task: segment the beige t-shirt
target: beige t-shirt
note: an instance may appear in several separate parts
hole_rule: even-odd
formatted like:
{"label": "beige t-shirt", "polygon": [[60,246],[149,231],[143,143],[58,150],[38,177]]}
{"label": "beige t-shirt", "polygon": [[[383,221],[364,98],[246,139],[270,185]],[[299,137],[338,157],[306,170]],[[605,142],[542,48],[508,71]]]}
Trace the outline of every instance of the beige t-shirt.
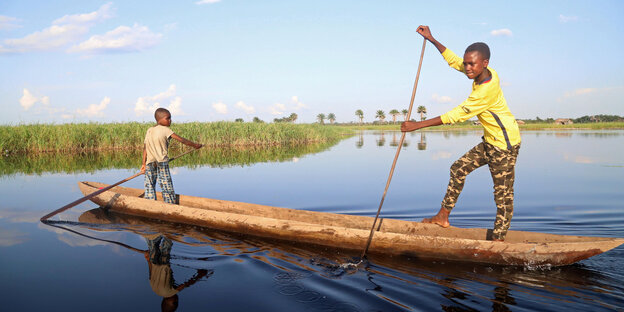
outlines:
{"label": "beige t-shirt", "polygon": [[173,286],[173,274],[171,268],[169,264],[162,265],[152,264],[150,280],[150,284],[154,292],[158,295],[162,297],[167,298],[173,296],[179,292]]}
{"label": "beige t-shirt", "polygon": [[157,126],[152,127],[147,130],[146,136],[144,141],[147,154],[146,164],[148,164],[155,161],[160,162],[168,161],[168,148],[169,140],[171,136],[174,132],[168,127],[160,125],[155,125]]}

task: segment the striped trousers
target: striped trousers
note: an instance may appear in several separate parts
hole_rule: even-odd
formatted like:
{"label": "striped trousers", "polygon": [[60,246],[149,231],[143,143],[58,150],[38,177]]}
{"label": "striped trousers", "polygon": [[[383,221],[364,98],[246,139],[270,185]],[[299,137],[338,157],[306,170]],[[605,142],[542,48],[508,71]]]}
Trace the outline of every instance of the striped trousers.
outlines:
{"label": "striped trousers", "polygon": [[144,187],[145,185],[145,199],[151,199],[156,200],[156,193],[155,188],[157,180],[161,188],[164,202],[174,204],[176,203],[176,199],[168,163],[168,162],[153,162],[146,165]]}

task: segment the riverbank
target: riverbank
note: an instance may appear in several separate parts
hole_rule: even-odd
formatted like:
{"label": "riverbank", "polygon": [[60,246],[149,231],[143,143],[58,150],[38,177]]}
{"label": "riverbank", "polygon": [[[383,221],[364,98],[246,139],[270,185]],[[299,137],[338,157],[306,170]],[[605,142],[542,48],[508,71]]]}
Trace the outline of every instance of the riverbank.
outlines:
{"label": "riverbank", "polygon": [[[620,130],[624,128],[624,122],[601,122],[599,123],[582,123],[566,125],[558,125],[550,123],[536,123],[520,125],[520,130],[587,130],[610,129]],[[362,125],[354,124],[341,124],[340,126],[356,131],[361,130],[400,130],[400,123],[395,124],[390,124],[378,125],[366,124]],[[444,125],[427,128],[425,130],[438,130],[442,131],[455,130],[478,130],[482,129],[482,126],[469,124],[455,124],[453,125]]]}
{"label": "riverbank", "polygon": [[[57,152],[74,152],[116,150],[130,150],[141,149],[146,131],[154,123],[110,123],[106,124],[94,123],[53,125],[49,124],[41,124],[10,126],[0,126],[0,149],[3,154],[22,153]],[[328,142],[336,140],[353,132],[345,127],[332,127],[316,124],[266,123],[212,122],[191,122],[189,123],[175,123],[170,127],[175,133],[181,136],[208,146],[237,147],[291,145]],[[172,149],[179,145],[178,141],[172,140]]]}

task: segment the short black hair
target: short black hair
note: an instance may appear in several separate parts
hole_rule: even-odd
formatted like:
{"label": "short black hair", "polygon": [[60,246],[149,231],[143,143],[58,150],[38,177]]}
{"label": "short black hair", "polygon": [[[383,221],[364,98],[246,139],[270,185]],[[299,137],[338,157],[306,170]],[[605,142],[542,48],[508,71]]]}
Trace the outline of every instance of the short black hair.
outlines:
{"label": "short black hair", "polygon": [[490,50],[487,44],[486,44],[482,42],[477,42],[470,45],[466,48],[465,53],[476,51],[477,52],[485,59],[483,60],[489,60],[490,58]]}
{"label": "short black hair", "polygon": [[171,115],[171,114],[167,109],[163,108],[159,108],[155,110],[154,116],[156,120],[157,121],[166,115],[172,116]]}

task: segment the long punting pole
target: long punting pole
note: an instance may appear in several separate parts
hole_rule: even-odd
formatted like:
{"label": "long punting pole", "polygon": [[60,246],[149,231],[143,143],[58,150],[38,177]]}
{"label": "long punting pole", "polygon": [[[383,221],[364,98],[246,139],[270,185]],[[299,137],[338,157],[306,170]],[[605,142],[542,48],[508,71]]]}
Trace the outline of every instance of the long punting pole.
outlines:
{"label": "long punting pole", "polygon": [[[380,204],[370,231],[366,246],[361,256],[362,260],[365,257],[371,244],[374,233],[374,229],[380,214],[385,198],[388,189],[395,169],[396,163],[400,153],[401,148],[402,148],[406,133],[403,132],[398,146],[387,181]],[[410,104],[406,120],[410,120],[413,105],[418,83],[425,50],[426,42],[426,38],[423,41],[419,64],[412,93],[411,98]]]}
{"label": "long punting pole", "polygon": [[[107,186],[79,199],[64,206],[44,216],[39,221],[44,222],[51,217],[55,215],[71,208],[102,193],[114,187],[133,179],[138,176],[144,174],[140,172],[133,175],[114,184]],[[179,158],[187,154],[199,149],[198,147],[197,149],[193,149],[183,153],[175,157],[169,159],[169,161]]]}

